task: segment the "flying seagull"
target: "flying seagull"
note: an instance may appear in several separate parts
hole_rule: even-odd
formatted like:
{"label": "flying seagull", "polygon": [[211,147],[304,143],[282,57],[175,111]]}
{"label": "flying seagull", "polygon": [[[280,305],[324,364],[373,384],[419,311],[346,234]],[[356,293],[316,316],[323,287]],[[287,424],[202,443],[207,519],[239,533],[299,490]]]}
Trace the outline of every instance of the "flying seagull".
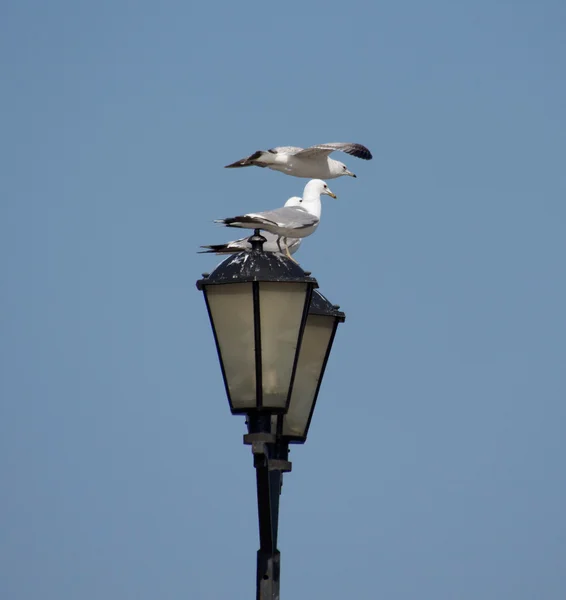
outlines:
{"label": "flying seagull", "polygon": [[[200,246],[206,249],[198,253],[212,253],[220,255],[237,253],[243,251],[250,251],[252,247],[248,237],[244,237],[224,244]],[[282,252],[281,240],[279,236],[265,230],[262,235],[266,240],[263,245],[263,251],[268,252]],[[301,238],[286,238],[286,245],[291,255],[295,253],[299,248],[302,242]],[[294,206],[299,206],[303,199],[299,197],[292,197],[285,203],[285,207]]]}
{"label": "flying seagull", "polygon": [[286,255],[290,258],[288,243],[288,238],[302,238],[311,235],[316,229],[319,223],[321,215],[321,195],[328,195],[336,199],[336,196],[324,181],[317,179],[313,179],[307,183],[304,189],[302,200],[298,206],[287,206],[269,211],[248,214],[214,221],[230,227],[236,227],[248,229],[259,229],[270,232],[278,236],[277,244],[283,240]]}
{"label": "flying seagull", "polygon": [[224,167],[227,168],[235,168],[253,166],[266,167],[295,177],[308,178],[331,179],[343,176],[357,177],[342,162],[332,159],[329,155],[335,151],[340,151],[365,160],[370,160],[372,155],[368,148],[360,144],[354,143],[342,143],[338,142],[315,145],[305,149],[292,146],[278,147],[265,151],[259,150],[247,157]]}

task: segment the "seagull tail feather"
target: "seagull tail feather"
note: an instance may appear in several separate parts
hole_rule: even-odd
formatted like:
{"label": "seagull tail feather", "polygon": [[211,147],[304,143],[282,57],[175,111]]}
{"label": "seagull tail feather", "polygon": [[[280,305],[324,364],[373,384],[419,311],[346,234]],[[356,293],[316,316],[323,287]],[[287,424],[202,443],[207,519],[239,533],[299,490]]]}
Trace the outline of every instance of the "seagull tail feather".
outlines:
{"label": "seagull tail feather", "polygon": [[225,166],[225,168],[236,168],[254,166],[264,167],[266,166],[257,162],[265,152],[260,150],[258,150],[251,155],[245,158],[239,160],[231,164]]}
{"label": "seagull tail feather", "polygon": [[237,216],[237,217],[215,220],[214,223],[219,223],[225,225],[229,227],[233,227],[250,228],[249,225],[259,224],[256,218],[245,215]]}
{"label": "seagull tail feather", "polygon": [[228,253],[233,254],[241,250],[229,248],[228,244],[221,244],[217,245],[204,245],[199,247],[206,249],[196,253],[205,253],[224,254]]}

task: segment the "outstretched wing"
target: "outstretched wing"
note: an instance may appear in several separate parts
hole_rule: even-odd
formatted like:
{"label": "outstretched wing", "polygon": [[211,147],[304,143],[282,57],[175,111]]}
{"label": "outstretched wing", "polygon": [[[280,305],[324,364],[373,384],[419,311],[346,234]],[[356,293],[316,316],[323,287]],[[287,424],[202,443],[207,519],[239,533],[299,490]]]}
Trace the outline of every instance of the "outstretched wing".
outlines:
{"label": "outstretched wing", "polygon": [[309,147],[294,154],[302,158],[314,158],[318,156],[327,156],[335,151],[341,151],[361,159],[368,160],[372,159],[372,155],[369,149],[360,144],[354,143],[326,143]]}
{"label": "outstretched wing", "polygon": [[288,146],[285,146],[281,147],[276,147],[268,150],[268,152],[272,153],[273,154],[279,154],[294,155],[304,150],[303,148],[297,147]]}

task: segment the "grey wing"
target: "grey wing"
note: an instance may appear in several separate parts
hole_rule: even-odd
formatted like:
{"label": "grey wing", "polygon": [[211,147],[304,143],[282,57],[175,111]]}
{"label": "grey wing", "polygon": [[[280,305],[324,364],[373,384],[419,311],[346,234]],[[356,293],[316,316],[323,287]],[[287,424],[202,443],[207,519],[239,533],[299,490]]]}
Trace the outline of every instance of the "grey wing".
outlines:
{"label": "grey wing", "polygon": [[[251,247],[249,236],[222,244],[201,246],[201,248],[205,248],[205,250],[199,253],[231,254],[243,251],[250,251]],[[279,236],[267,231],[263,231],[261,235],[265,238],[266,241],[263,246],[263,250],[267,252],[272,252],[281,251],[277,242],[279,237]],[[300,244],[300,239],[290,238],[288,241],[288,246],[291,253],[297,250]],[[294,250],[290,247],[294,244]]]}
{"label": "grey wing", "polygon": [[304,148],[288,146],[284,146],[282,147],[276,147],[268,150],[268,152],[275,154],[279,154],[294,155],[304,150],[302,149]]}
{"label": "grey wing", "polygon": [[267,211],[259,213],[248,213],[247,217],[253,217],[262,222],[268,224],[272,224],[281,227],[299,229],[311,227],[317,224],[319,220],[316,216],[301,208],[297,207],[283,207],[271,211]]}
{"label": "grey wing", "polygon": [[302,158],[313,158],[319,156],[327,156],[335,151],[341,151],[356,157],[366,160],[372,159],[372,155],[369,149],[360,144],[354,143],[326,143],[309,147],[296,154]]}

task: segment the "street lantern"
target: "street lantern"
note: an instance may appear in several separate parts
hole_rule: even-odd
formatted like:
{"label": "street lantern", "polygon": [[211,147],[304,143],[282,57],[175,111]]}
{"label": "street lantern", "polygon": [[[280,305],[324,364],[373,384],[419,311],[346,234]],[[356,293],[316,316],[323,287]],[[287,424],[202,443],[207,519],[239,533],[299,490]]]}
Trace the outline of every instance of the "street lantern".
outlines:
{"label": "street lantern", "polygon": [[318,286],[316,280],[305,273],[297,263],[278,253],[262,252],[264,239],[258,232],[251,239],[252,251],[235,254],[226,259],[209,275],[197,282],[197,286],[204,294],[216,344],[229,403],[233,414],[284,413],[288,406],[300,347],[313,289]]}
{"label": "street lantern", "polygon": [[244,435],[244,443],[251,445],[256,473],[260,547],[257,556],[256,600],[279,600],[280,574],[280,554],[277,548],[279,503],[283,473],[291,471],[292,466],[288,459],[289,443],[304,443],[338,324],[345,320],[345,315],[314,289],[318,283],[294,261],[280,253],[263,252],[264,239],[257,228],[250,239],[251,252],[241,252],[226,259],[210,274],[203,274],[203,279],[197,281],[197,288],[203,292],[216,344],[226,391],[232,414],[247,414],[248,433]]}
{"label": "street lantern", "polygon": [[275,432],[287,442],[296,443],[305,443],[320,388],[338,325],[345,321],[345,314],[339,310],[338,305],[333,305],[321,294],[314,289],[312,296],[310,307],[301,346],[295,378],[289,406],[286,414],[273,417],[273,425],[277,428]]}

